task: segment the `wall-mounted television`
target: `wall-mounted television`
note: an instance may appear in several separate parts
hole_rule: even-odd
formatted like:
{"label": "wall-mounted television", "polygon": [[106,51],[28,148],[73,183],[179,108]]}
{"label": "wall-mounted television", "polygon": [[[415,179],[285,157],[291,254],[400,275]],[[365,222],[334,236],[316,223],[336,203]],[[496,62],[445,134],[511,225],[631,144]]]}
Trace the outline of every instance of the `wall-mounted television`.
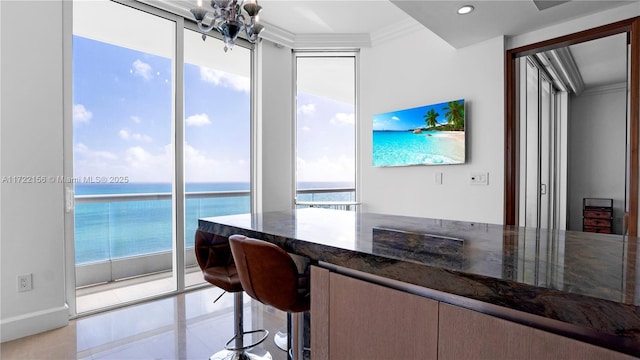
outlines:
{"label": "wall-mounted television", "polygon": [[461,164],[465,162],[465,99],[461,99],[373,115],[373,166],[443,165],[448,164]]}

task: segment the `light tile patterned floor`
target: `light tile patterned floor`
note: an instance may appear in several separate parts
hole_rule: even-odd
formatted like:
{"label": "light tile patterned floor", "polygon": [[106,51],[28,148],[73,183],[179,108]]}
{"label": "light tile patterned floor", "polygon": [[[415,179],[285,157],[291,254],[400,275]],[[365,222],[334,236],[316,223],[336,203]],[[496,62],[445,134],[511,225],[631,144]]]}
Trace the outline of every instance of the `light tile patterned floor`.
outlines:
{"label": "light tile patterned floor", "polygon": [[[223,348],[224,344],[233,335],[233,294],[225,294],[217,303],[212,302],[221,292],[218,288],[208,287],[207,288],[141,304],[135,305],[72,320],[66,327],[4,343],[0,346],[0,356],[3,360],[20,359],[174,359],[207,359],[214,353]],[[270,331],[269,337],[261,346],[272,354],[274,360],[286,360],[286,353],[273,344],[273,335],[279,330],[286,327],[286,314],[280,311],[259,303],[244,295],[244,319],[245,329],[265,328]]]}

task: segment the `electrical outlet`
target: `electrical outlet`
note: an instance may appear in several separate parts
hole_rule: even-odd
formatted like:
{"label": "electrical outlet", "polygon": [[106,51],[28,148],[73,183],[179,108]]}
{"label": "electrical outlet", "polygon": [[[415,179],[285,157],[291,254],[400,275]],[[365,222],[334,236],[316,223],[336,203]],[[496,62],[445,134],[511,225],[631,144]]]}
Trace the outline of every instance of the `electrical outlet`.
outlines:
{"label": "electrical outlet", "polygon": [[489,173],[484,172],[482,173],[471,173],[470,179],[470,183],[473,185],[488,185],[488,183]]}
{"label": "electrical outlet", "polygon": [[17,277],[18,285],[18,292],[24,292],[29,291],[33,289],[32,276],[32,274],[28,274],[24,275],[20,275]]}

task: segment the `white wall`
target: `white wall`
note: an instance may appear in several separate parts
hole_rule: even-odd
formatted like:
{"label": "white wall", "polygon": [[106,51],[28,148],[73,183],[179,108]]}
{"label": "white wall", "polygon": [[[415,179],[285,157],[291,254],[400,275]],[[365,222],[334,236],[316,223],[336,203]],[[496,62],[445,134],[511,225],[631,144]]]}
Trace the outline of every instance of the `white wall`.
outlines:
{"label": "white wall", "polygon": [[260,43],[259,53],[260,61],[260,87],[262,91],[260,120],[257,130],[260,144],[258,150],[258,158],[259,176],[262,180],[261,189],[258,194],[261,198],[262,211],[276,211],[292,209],[294,196],[293,171],[292,88],[292,54],[290,48],[277,46],[272,42],[265,40]]}
{"label": "white wall", "polygon": [[[359,129],[360,147],[360,198],[366,211],[478,222],[503,223],[504,105],[504,44],[503,37],[498,37],[480,44],[456,50],[425,28],[412,34],[362,51],[360,59],[361,78],[360,89],[360,124]],[[372,118],[374,114],[452,100],[464,98],[466,103],[466,120],[467,162],[462,165],[443,165],[400,167],[372,167]],[[489,185],[470,185],[471,172],[489,172]],[[435,172],[442,172],[442,185],[436,185]]]}
{"label": "white wall", "polygon": [[622,84],[616,87],[609,87],[587,91],[577,97],[572,96],[570,100],[568,172],[568,229],[582,231],[582,201],[583,197],[608,198],[614,198],[614,232],[621,233],[622,219],[624,215],[626,155],[627,107],[627,97],[626,84]]}
{"label": "white wall", "polygon": [[[62,0],[50,1],[0,1],[1,66],[2,80],[0,90],[2,106],[0,113],[0,177],[63,175],[63,122],[62,75],[63,61]],[[1,299],[0,324],[3,341],[68,324],[68,309],[65,303],[63,211],[63,184],[24,184],[6,183],[1,184],[2,201],[0,239]],[[33,291],[17,293],[17,275],[33,273]],[[25,23],[25,14],[29,14],[28,19],[30,26]]]}

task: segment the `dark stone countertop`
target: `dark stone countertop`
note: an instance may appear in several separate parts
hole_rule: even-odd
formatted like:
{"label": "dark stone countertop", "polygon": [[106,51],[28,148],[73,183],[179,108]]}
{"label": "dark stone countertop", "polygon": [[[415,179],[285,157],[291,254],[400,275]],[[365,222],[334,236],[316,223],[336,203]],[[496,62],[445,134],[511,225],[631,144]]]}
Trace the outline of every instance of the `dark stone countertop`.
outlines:
{"label": "dark stone countertop", "polygon": [[550,319],[595,331],[587,340],[629,354],[640,356],[640,254],[637,238],[581,232],[539,230],[489,224],[310,208],[292,211],[234,215],[199,219],[199,229],[225,236],[241,234],[275,243],[291,253],[339,266]]}

